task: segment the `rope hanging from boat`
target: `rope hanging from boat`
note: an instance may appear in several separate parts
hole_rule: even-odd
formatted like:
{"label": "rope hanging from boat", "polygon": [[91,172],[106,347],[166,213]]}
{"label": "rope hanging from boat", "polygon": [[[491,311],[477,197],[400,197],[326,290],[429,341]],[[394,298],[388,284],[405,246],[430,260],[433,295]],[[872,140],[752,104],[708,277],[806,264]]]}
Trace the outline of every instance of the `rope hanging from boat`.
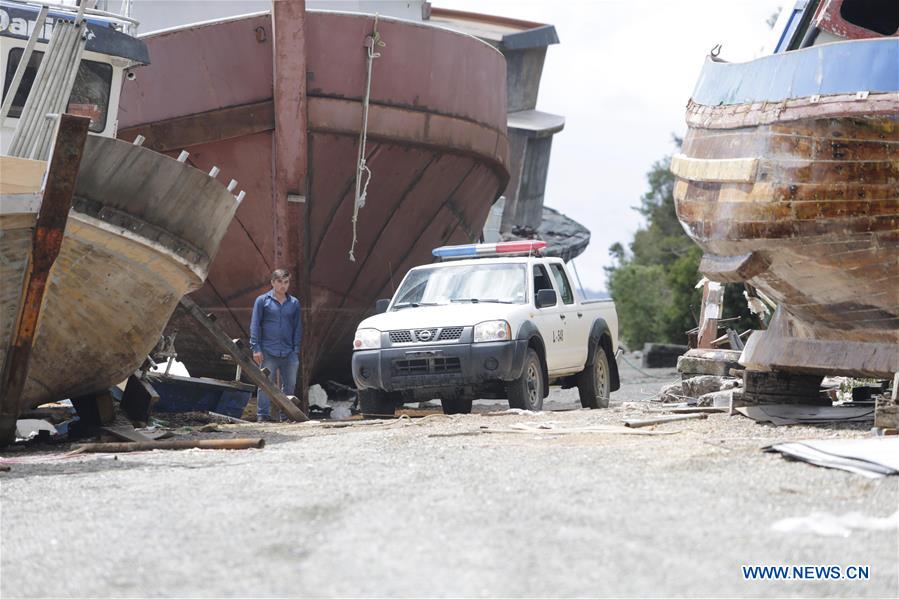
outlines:
{"label": "rope hanging from boat", "polygon": [[367,49],[367,71],[366,86],[363,101],[363,110],[362,125],[360,133],[353,215],[352,220],[353,237],[351,247],[349,251],[349,260],[355,263],[354,251],[357,240],[357,225],[359,209],[364,206],[367,193],[367,189],[371,179],[371,172],[366,163],[365,152],[367,140],[367,131],[373,61],[382,55],[375,50],[386,45],[381,39],[378,29],[378,15],[376,15],[371,36],[366,37],[364,44]]}

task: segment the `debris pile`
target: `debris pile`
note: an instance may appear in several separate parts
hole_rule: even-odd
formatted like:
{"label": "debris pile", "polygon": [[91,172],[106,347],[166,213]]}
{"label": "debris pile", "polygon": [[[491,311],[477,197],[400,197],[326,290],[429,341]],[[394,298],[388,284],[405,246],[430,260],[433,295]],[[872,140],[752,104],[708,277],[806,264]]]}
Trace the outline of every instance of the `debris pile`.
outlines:
{"label": "debris pile", "polygon": [[738,362],[740,352],[732,350],[713,350],[693,349],[677,358],[677,366],[682,380],[663,387],[660,393],[660,400],[665,403],[685,403],[692,406],[711,407],[731,406],[734,391],[742,388],[742,379],[736,375],[741,371]]}

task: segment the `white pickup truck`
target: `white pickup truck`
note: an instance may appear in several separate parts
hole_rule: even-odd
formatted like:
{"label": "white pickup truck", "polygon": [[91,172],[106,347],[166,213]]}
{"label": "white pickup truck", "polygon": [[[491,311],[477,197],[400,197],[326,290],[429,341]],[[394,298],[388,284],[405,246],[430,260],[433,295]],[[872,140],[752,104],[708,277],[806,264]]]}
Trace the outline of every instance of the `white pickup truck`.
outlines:
{"label": "white pickup truck", "polygon": [[620,387],[616,361],[618,321],[612,300],[583,301],[578,298],[563,260],[538,256],[545,241],[526,241],[441,247],[432,252],[445,261],[411,269],[391,300],[379,300],[379,313],[360,322],[355,335],[351,370],[359,392],[360,410],[367,416],[393,416],[399,404],[440,398],[445,413],[470,413],[473,399],[508,399],[510,407],[540,411],[551,383],[559,382],[565,389],[577,386],[582,406],[590,408],[608,407],[609,394]]}

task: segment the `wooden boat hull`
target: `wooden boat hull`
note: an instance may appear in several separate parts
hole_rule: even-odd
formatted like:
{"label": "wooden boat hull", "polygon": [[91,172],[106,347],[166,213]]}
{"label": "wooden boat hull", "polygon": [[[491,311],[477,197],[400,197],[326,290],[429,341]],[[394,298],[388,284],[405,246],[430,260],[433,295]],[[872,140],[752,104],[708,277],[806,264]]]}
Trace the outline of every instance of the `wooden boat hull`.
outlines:
{"label": "wooden boat hull", "polygon": [[[677,177],[674,192],[678,216],[688,233],[706,251],[700,269],[710,278],[724,282],[748,281],[778,303],[780,309],[767,332],[755,332],[740,361],[751,368],[857,376],[889,377],[899,369],[899,93],[899,85],[899,39],[849,42],[850,48],[815,49],[767,57],[768,65],[791,83],[790,95],[778,95],[776,82],[763,89],[745,89],[744,77],[763,77],[764,65],[707,65],[696,91],[687,109],[688,131],[681,154],[672,159],[672,171]],[[869,91],[848,93],[833,77],[806,81],[796,74],[808,60],[820,61],[819,72],[834,73],[833,59],[841,58],[850,63],[867,57]],[[744,72],[727,72],[744,66]]]}
{"label": "wooden boat hull", "polygon": [[[205,168],[213,164],[226,167],[247,193],[204,287],[191,296],[233,337],[247,339],[253,300],[268,289],[271,270],[279,266],[295,269],[291,291],[303,302],[302,380],[306,385],[326,380],[350,381],[351,343],[356,324],[372,311],[377,298],[388,297],[410,267],[432,261],[431,248],[442,244],[470,242],[478,238],[491,205],[508,183],[506,125],[505,64],[501,53],[474,38],[424,25],[381,18],[378,28],[385,45],[373,65],[366,165],[372,173],[365,206],[360,209],[354,262],[348,259],[353,234],[352,219],[366,72],[365,39],[373,29],[373,15],[311,12],[296,15],[283,26],[303,29],[287,59],[272,57],[278,43],[269,13],[180,28],[144,37],[154,61],[123,89],[122,136],[146,135],[148,144],[163,151],[190,150],[192,162]],[[207,345],[189,318],[176,314],[169,329],[178,331],[177,350],[193,376],[233,377],[234,368],[221,360],[221,352]],[[306,86],[296,99],[305,127],[283,127],[278,72],[289,89]],[[307,174],[301,185],[287,194],[279,181],[290,168]],[[203,80],[199,85],[172,85],[172,79]],[[286,157],[278,138],[286,137],[294,152]]]}
{"label": "wooden boat hull", "polygon": [[[137,369],[157,342],[180,297],[200,286],[237,205],[235,197],[209,175],[155,152],[118,140],[89,136],[84,150],[73,202],[60,252],[51,270],[35,335],[24,391],[14,406],[1,397],[4,424],[26,407],[98,391],[124,380]],[[4,282],[0,296],[0,364],[4,364],[19,307],[22,283],[28,263],[35,219],[41,201],[40,182],[47,163],[0,156],[3,172],[28,173],[10,185],[0,185],[0,276]]]}

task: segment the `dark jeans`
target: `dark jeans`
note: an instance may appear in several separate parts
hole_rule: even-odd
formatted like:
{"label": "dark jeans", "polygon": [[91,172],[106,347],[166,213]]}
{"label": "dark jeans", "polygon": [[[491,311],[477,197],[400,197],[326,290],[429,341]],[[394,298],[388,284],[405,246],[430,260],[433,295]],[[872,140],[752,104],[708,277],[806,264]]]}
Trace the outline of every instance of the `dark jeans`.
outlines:
{"label": "dark jeans", "polygon": [[[294,395],[299,361],[298,354],[293,354],[283,357],[277,357],[263,352],[263,362],[261,366],[270,370],[269,378],[274,383],[276,379],[276,373],[280,372],[282,385],[281,390],[287,395]],[[260,388],[257,395],[258,402],[257,413],[257,420],[265,420],[270,419],[271,398]]]}

